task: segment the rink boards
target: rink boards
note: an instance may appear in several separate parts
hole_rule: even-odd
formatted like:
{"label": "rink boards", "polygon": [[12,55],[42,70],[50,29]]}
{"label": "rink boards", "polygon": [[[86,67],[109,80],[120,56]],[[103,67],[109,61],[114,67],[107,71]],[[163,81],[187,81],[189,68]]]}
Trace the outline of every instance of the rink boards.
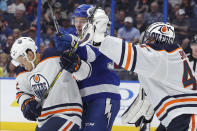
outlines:
{"label": "rink boards", "polygon": [[[15,79],[11,78],[0,78],[0,126],[0,130],[9,130],[28,131],[32,131],[35,129],[36,123],[34,123],[25,119],[22,114],[18,105],[15,100],[16,94],[16,92]],[[121,81],[120,88],[121,97],[122,97],[121,103],[121,107],[118,115],[115,121],[112,131],[136,131],[139,129],[137,128],[126,125],[121,124],[121,117],[120,117],[137,95],[139,87],[139,82],[135,81]],[[160,123],[158,121],[155,117],[153,121],[151,124],[151,130],[154,131],[158,124]]]}

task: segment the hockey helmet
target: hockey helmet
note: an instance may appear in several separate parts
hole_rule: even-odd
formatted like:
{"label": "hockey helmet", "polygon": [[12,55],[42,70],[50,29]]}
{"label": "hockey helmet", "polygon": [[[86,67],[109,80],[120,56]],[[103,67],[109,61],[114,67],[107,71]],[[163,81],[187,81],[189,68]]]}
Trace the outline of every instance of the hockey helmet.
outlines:
{"label": "hockey helmet", "polygon": [[83,4],[79,6],[75,9],[74,13],[75,17],[83,17],[87,18],[88,16],[88,9],[92,8],[94,6],[86,4]]}
{"label": "hockey helmet", "polygon": [[[34,41],[35,40],[33,40],[29,37],[21,37],[17,39],[14,43],[11,49],[11,56],[14,61],[13,64],[15,63],[15,65],[20,63],[17,62],[17,58],[20,56],[24,56],[23,57],[27,58],[27,52],[25,52],[29,49],[34,53],[34,57],[35,55],[37,50],[37,47]],[[33,61],[35,60],[35,56],[34,59]]]}
{"label": "hockey helmet", "polygon": [[142,39],[143,44],[144,43],[148,42],[146,41],[149,40],[154,39],[155,41],[155,43],[168,44],[172,44],[174,43],[175,35],[174,27],[169,24],[170,23],[157,22],[152,24],[151,24],[146,30]]}

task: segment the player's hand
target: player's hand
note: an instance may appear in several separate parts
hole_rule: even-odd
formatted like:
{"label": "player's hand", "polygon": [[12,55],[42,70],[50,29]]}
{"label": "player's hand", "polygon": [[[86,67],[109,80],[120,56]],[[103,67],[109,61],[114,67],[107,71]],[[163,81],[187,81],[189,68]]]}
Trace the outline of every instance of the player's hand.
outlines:
{"label": "player's hand", "polygon": [[70,51],[66,50],[68,51],[64,51],[62,55],[60,57],[60,66],[64,69],[71,73],[76,72],[78,71],[81,65],[81,61],[78,55],[74,53],[70,53]]}
{"label": "player's hand", "polygon": [[62,35],[58,35],[56,34],[55,38],[56,44],[55,42],[57,50],[61,52],[65,50],[68,50],[69,49],[74,45],[76,41],[76,37],[70,34],[66,33],[63,34],[62,32]]}
{"label": "player's hand", "polygon": [[38,103],[35,99],[31,98],[29,99],[28,99],[24,101],[21,109],[25,118],[32,121],[36,121],[36,118],[40,116],[41,114],[42,108],[40,104],[41,103]]}

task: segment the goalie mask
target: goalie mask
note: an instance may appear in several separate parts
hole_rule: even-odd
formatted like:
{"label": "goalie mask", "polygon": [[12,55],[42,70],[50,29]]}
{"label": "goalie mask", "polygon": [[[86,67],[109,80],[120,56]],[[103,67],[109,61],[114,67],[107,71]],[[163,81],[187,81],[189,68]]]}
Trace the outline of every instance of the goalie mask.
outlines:
{"label": "goalie mask", "polygon": [[[19,57],[20,56],[21,56],[27,59],[27,61],[31,63],[34,70],[35,66],[33,62],[35,61],[36,57],[36,53],[37,47],[34,41],[29,37],[21,37],[17,39],[14,43],[11,49],[11,56],[13,60],[12,59],[12,63],[16,66],[20,64],[17,60]],[[31,62],[28,58],[27,55],[27,51],[28,49],[32,51],[34,55],[34,58]]]}
{"label": "goalie mask", "polygon": [[142,43],[146,43],[150,41],[155,40],[155,43],[166,44],[173,44],[174,42],[175,34],[174,29],[173,25],[172,27],[169,23],[164,24],[166,23],[161,22],[158,22],[151,24],[147,29],[144,34],[144,35],[142,39]]}

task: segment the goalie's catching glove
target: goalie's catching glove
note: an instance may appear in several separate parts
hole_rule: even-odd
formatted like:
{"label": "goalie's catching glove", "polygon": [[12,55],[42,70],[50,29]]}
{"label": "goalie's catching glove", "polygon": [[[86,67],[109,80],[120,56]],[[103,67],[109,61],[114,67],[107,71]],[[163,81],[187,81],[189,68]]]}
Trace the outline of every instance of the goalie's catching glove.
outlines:
{"label": "goalie's catching glove", "polygon": [[105,34],[107,30],[108,26],[110,22],[109,23],[109,19],[104,10],[100,9],[97,9],[94,15],[93,20],[93,25],[95,29],[94,35],[93,39],[94,43],[98,43],[103,41],[105,36]]}
{"label": "goalie's catching glove", "polygon": [[26,100],[25,100],[22,105],[21,109],[25,118],[32,121],[36,121],[36,120],[41,114],[42,108],[40,104],[41,103],[38,103],[35,99],[31,98]]}
{"label": "goalie's catching glove", "polygon": [[135,100],[133,102],[123,114],[122,117],[122,122],[124,123],[131,124],[135,124],[135,126],[141,126],[141,124],[148,123],[150,123],[152,120],[154,113],[154,111],[150,103],[149,102],[147,97],[143,89],[141,88],[140,87],[139,93]]}
{"label": "goalie's catching glove", "polygon": [[[107,31],[108,26],[110,22],[108,17],[105,12],[105,11],[99,8],[99,9],[96,10],[94,14],[93,18],[91,22],[89,21],[85,24],[84,25],[82,29],[82,32],[84,32],[84,36],[82,36],[83,38],[82,37],[83,42],[85,40],[88,42],[92,41],[93,42],[93,46],[97,46],[96,47],[100,45],[100,43],[104,40],[106,31]],[[87,10],[88,17],[91,17],[92,12],[93,8],[91,8]],[[89,26],[86,26],[87,25]]]}

